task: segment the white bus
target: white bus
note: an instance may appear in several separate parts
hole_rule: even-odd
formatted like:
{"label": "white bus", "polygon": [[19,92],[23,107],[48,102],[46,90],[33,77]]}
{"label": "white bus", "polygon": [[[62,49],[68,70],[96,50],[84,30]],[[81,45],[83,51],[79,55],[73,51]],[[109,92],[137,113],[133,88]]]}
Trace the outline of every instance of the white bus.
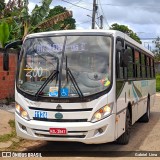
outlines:
{"label": "white bus", "polygon": [[122,32],[109,30],[85,30],[81,31],[77,30],[71,31],[62,31],[44,32],[27,35],[23,42],[19,41],[6,45],[6,51],[4,55],[4,70],[8,70],[8,56],[7,49],[22,43],[21,50],[19,56],[15,89],[15,119],[17,135],[25,139],[53,141],[73,141],[82,142],[88,144],[95,144],[115,141],[120,144],[127,144],[129,141],[131,126],[137,121],[148,122],[150,115],[150,107],[154,105],[154,96],[156,91],[155,86],[156,82],[155,80],[154,59],[153,54],[138,43]]}

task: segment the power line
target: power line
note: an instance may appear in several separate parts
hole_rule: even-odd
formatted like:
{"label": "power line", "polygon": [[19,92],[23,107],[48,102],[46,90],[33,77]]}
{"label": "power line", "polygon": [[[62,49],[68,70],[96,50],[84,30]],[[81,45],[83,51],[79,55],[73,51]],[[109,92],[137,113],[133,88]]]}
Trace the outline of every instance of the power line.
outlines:
{"label": "power line", "polygon": [[91,21],[86,21],[82,22],[75,25],[78,25],[90,22]]}
{"label": "power line", "polygon": [[154,37],[155,38],[150,37],[148,38],[139,38],[142,40],[147,40],[158,39]]}
{"label": "power line", "polygon": [[101,2],[102,1],[98,0],[99,2],[100,7],[105,21],[108,26],[109,27],[110,27],[108,22],[105,16],[103,15],[105,15],[102,7]]}
{"label": "power line", "polygon": [[[80,3],[81,2],[83,1],[81,0],[78,1],[74,3],[76,5]],[[69,9],[73,8],[75,6],[72,5]]]}
{"label": "power line", "polygon": [[[160,9],[160,7],[150,6],[152,5],[147,6],[137,5],[139,6],[133,5],[132,6],[132,7],[137,8],[152,8],[153,10],[153,8],[157,9],[155,8]],[[123,5],[109,4],[103,4],[101,5],[106,5],[116,7],[131,7],[131,5]]]}
{"label": "power line", "polygon": [[86,10],[91,11],[93,11],[89,9],[78,5],[72,3],[65,0],[60,0],[62,1],[72,5]]}
{"label": "power line", "polygon": [[[107,3],[109,4],[105,3],[101,3],[101,5],[106,5],[116,7],[131,7],[131,6],[135,8],[135,7],[138,8],[155,8],[159,9],[160,7],[157,7],[149,5],[137,5],[139,6],[133,5],[121,5],[113,4]],[[83,1],[82,3],[88,4],[92,4],[93,3]]]}

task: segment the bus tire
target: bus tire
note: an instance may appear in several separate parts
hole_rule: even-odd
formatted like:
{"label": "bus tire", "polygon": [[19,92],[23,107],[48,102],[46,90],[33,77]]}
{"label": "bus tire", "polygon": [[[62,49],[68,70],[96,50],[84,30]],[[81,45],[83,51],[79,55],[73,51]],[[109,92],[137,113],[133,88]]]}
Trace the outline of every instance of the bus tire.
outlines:
{"label": "bus tire", "polygon": [[131,121],[131,116],[129,110],[130,109],[127,109],[126,114],[125,130],[125,131],[117,140],[117,144],[125,145],[129,143],[130,135]]}
{"label": "bus tire", "polygon": [[139,119],[139,122],[144,122],[145,123],[149,122],[150,116],[150,101],[148,97],[147,104],[147,110],[145,114]]}

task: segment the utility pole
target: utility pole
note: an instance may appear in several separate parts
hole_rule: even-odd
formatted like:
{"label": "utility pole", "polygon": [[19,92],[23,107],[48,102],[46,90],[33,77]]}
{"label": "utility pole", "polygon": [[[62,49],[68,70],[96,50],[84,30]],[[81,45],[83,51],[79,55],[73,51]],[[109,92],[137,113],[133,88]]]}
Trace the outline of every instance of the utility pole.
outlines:
{"label": "utility pole", "polygon": [[103,15],[101,15],[100,18],[100,29],[103,29]]}
{"label": "utility pole", "polygon": [[92,18],[92,29],[95,29],[95,18],[97,9],[96,0],[93,0],[93,5]]}

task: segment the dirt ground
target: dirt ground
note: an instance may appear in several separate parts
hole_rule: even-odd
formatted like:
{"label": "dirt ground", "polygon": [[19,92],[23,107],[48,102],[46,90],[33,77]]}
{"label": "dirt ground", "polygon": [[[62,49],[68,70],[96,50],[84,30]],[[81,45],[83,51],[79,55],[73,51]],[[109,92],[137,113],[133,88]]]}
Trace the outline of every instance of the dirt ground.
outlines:
{"label": "dirt ground", "polygon": [[9,120],[13,120],[14,118],[14,114],[9,112],[3,111],[5,110],[0,110],[0,135],[9,134],[11,132],[11,128],[8,123]]}

